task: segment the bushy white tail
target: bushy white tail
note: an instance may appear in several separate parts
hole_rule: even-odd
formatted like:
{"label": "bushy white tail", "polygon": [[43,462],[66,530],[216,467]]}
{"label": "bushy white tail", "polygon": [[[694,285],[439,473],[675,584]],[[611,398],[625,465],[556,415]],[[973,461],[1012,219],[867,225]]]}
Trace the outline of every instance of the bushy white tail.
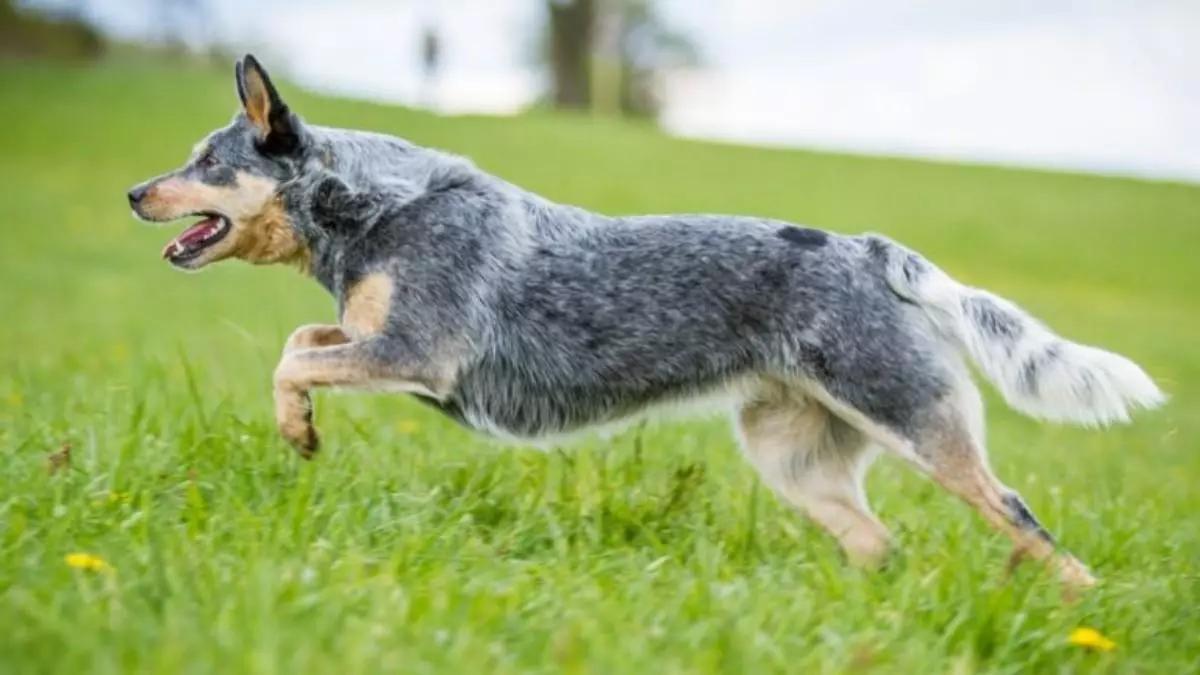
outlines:
{"label": "bushy white tail", "polygon": [[1065,340],[1011,302],[990,293],[960,284],[920,255],[881,237],[872,239],[875,251],[884,251],[888,283],[898,295],[924,308],[939,329],[958,343],[1014,409],[1037,418],[1092,426],[1128,421],[1131,409],[1156,407],[1165,401],[1165,396],[1139,366],[1123,356]]}

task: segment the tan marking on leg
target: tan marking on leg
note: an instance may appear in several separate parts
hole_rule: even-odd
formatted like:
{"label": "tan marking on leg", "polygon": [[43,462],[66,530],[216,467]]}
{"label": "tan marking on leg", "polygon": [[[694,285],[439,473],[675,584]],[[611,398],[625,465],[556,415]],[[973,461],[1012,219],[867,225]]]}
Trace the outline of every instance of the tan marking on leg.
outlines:
{"label": "tan marking on leg", "polygon": [[1017,521],[1011,508],[1005,501],[1005,496],[1017,494],[1001,483],[992,473],[987,464],[983,449],[966,423],[956,412],[950,411],[947,426],[935,432],[932,438],[921,443],[919,451],[928,464],[927,470],[936,482],[974,507],[991,525],[1011,538],[1015,550],[1009,560],[1010,568],[1024,559],[1038,560],[1054,570],[1063,583],[1074,590],[1095,585],[1096,580],[1078,559],[1057,547],[1041,532]]}
{"label": "tan marking on leg", "polygon": [[[312,423],[313,410],[310,393],[310,389],[323,386],[364,384],[372,380],[372,371],[366,361],[345,355],[330,359],[319,358],[320,352],[338,347],[315,347],[286,352],[276,370],[274,378],[274,392],[276,420],[281,435],[306,458],[310,458],[318,450],[319,438]],[[318,358],[302,359],[296,357],[318,355]]]}
{"label": "tan marking on leg", "polygon": [[348,291],[344,305],[341,321],[342,326],[351,334],[360,339],[381,333],[389,315],[393,284],[392,278],[383,273],[374,273],[368,275],[358,282]]}
{"label": "tan marking on leg", "polygon": [[327,352],[338,347],[316,347],[294,351],[283,357],[276,371],[275,380],[300,389],[310,389],[316,387],[366,385],[381,378],[373,364],[364,358],[343,352],[326,357]]}
{"label": "tan marking on leg", "polygon": [[278,384],[274,388],[275,415],[277,426],[281,435],[290,444],[306,459],[311,459],[319,448],[319,437],[312,423],[313,409],[309,392]]}
{"label": "tan marking on leg", "polygon": [[[438,398],[439,392],[435,385],[416,377],[406,379],[381,367],[379,363],[367,357],[363,343],[349,342],[332,346],[301,348],[284,353],[273,375],[276,419],[281,435],[305,457],[311,456],[317,449],[318,437],[312,423],[311,390],[318,387],[346,387],[368,389],[383,388],[416,393]],[[309,336],[321,334],[327,337],[335,336],[335,332],[322,333],[315,331],[301,334]]]}
{"label": "tan marking on leg", "polygon": [[862,489],[863,474],[873,456],[863,435],[831,415],[823,405],[812,399],[777,391],[765,399],[752,402],[741,410],[739,419],[744,451],[765,481],[778,495],[837,538],[851,564],[870,567],[876,566],[885,558],[890,546],[890,537],[886,529],[870,511]]}
{"label": "tan marking on leg", "polygon": [[311,324],[299,327],[291,334],[285,343],[283,350],[283,355],[304,348],[334,346],[349,343],[352,339],[343,331],[342,326]]}

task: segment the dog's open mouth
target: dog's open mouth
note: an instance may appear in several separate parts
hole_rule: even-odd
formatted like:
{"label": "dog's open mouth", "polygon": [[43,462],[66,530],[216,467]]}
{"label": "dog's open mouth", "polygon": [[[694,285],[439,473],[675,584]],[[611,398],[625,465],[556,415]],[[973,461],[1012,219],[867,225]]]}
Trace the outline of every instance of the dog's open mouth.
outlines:
{"label": "dog's open mouth", "polygon": [[214,213],[200,213],[203,219],[189,227],[165,246],[162,252],[162,257],[170,262],[178,264],[194,258],[226,236],[231,228],[229,221],[224,216]]}

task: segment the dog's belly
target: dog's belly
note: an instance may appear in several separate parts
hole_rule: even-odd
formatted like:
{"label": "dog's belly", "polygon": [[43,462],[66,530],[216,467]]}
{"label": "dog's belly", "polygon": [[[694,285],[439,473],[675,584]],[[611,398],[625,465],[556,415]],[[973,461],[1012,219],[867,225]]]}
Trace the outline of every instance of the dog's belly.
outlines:
{"label": "dog's belly", "polygon": [[558,377],[545,379],[514,371],[507,362],[482,364],[462,374],[451,394],[442,400],[420,399],[466,427],[497,438],[525,441],[551,441],[590,430],[612,432],[631,422],[648,417],[679,417],[727,410],[754,389],[761,376],[750,364],[718,370],[700,369],[651,378],[597,379],[579,371],[572,377],[559,371]]}
{"label": "dog's belly", "polygon": [[526,391],[515,397],[515,392],[481,391],[461,388],[443,402],[421,397],[425,402],[468,428],[500,439],[540,444],[561,442],[577,435],[592,432],[607,435],[615,433],[632,423],[648,418],[663,419],[705,416],[727,412],[734,409],[761,385],[761,377],[753,372],[701,385],[680,385],[677,389],[640,396],[614,396],[610,391],[594,390]]}

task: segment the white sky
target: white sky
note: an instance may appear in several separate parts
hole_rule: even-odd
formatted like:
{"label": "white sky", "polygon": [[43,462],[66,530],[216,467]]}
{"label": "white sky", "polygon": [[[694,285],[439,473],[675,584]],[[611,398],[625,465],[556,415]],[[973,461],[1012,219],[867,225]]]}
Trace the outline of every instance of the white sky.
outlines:
{"label": "white sky", "polygon": [[[663,125],[676,134],[768,144],[819,147],[1200,180],[1200,0],[931,0],[921,3],[869,0],[659,0],[668,22],[690,34],[703,53],[705,68],[669,78]],[[323,2],[318,0],[213,0],[221,41],[257,50],[270,68],[316,89],[412,104],[431,102],[418,77],[420,27],[431,21],[442,31],[445,67],[433,100],[442,111],[514,112],[536,98],[545,80],[533,65],[534,42],[543,20],[542,0],[349,0]],[[86,0],[95,19],[122,36],[138,37],[153,29],[155,0]],[[55,5],[69,0],[36,0],[36,4]]]}

